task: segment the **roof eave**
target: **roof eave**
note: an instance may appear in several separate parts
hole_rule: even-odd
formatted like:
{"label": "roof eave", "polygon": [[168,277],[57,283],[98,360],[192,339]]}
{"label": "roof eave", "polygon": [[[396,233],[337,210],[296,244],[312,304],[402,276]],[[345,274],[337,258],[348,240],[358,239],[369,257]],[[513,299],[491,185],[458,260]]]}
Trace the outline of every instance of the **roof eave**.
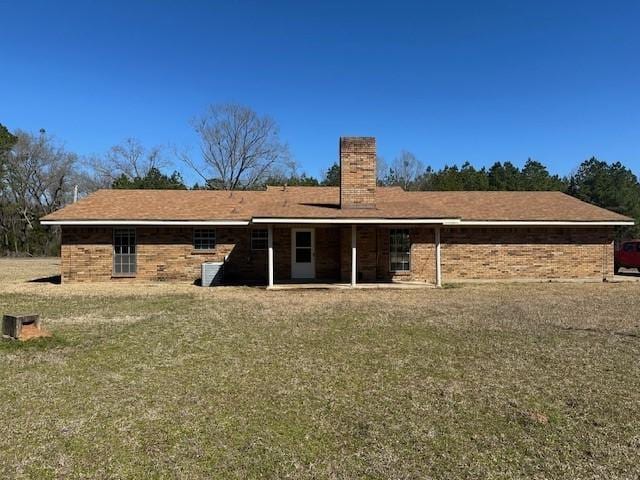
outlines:
{"label": "roof eave", "polygon": [[346,217],[254,217],[251,223],[258,224],[358,224],[434,224],[438,225],[447,224],[456,224],[460,222],[460,218],[402,218]]}
{"label": "roof eave", "polygon": [[458,225],[465,226],[632,226],[636,224],[633,220],[599,220],[595,221],[591,220],[461,220]]}
{"label": "roof eave", "polygon": [[98,220],[94,219],[90,220],[59,220],[53,219],[51,220],[41,220],[41,225],[76,226],[116,226],[120,225],[143,226],[244,226],[249,225],[250,220],[138,220],[134,219],[126,220],[122,219],[116,220],[108,220],[110,219]]}
{"label": "roof eave", "polygon": [[430,224],[448,226],[631,226],[636,223],[632,220],[600,220],[596,221],[588,220],[466,220],[459,218],[348,218],[339,218],[271,217],[253,217],[252,224],[281,224],[286,223],[309,224],[392,224]]}
{"label": "roof eave", "polygon": [[247,226],[252,224],[391,224],[459,226],[502,226],[506,227],[527,226],[632,226],[636,223],[632,220],[601,220],[597,221],[583,220],[466,220],[458,218],[378,218],[356,217],[347,218],[297,217],[255,217],[250,220],[227,220],[223,219],[213,220],[149,220],[127,219],[99,219],[83,220],[57,219],[41,220],[41,225],[60,226],[117,226],[121,225],[142,226]]}

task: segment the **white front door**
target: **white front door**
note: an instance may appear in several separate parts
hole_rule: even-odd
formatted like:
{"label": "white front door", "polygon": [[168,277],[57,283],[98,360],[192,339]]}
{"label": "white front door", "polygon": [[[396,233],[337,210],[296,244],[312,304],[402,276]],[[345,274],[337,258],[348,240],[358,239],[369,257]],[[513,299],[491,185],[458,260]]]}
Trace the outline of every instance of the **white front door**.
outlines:
{"label": "white front door", "polygon": [[315,238],[313,229],[292,229],[292,242],[291,277],[294,279],[311,279],[315,278]]}

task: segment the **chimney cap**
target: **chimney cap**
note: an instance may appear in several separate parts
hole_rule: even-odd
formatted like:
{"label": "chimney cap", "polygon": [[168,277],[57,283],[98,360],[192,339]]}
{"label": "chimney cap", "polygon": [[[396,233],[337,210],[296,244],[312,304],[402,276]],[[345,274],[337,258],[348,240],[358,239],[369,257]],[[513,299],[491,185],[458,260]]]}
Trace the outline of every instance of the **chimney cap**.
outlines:
{"label": "chimney cap", "polygon": [[375,137],[366,137],[363,136],[359,137],[340,137],[340,149],[344,151],[345,150],[362,151],[375,151],[376,147],[376,141]]}
{"label": "chimney cap", "polygon": [[366,144],[375,143],[376,139],[375,137],[369,136],[341,136],[340,138],[340,142],[343,143],[364,143]]}

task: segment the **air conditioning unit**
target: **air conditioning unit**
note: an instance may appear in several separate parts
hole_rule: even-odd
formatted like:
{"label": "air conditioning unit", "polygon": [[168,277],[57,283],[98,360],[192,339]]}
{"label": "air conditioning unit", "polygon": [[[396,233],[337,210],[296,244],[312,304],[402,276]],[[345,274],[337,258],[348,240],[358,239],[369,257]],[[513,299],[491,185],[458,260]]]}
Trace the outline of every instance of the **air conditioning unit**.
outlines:
{"label": "air conditioning unit", "polygon": [[224,262],[206,262],[201,264],[201,286],[206,287],[221,285],[223,281],[223,270]]}

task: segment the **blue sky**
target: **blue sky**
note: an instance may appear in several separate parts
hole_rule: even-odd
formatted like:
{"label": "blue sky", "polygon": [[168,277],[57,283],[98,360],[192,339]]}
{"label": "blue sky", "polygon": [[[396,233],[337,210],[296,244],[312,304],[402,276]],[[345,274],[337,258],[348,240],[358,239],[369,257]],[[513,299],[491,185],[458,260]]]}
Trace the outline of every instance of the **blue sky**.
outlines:
{"label": "blue sky", "polygon": [[11,129],[48,130],[78,154],[98,154],[128,136],[136,136],[146,144],[197,145],[188,121],[211,103],[237,101],[274,117],[302,170],[317,176],[336,159],[339,135],[371,135],[377,137],[379,153],[389,161],[404,148],[434,167],[467,161],[480,166],[508,160],[520,165],[530,156],[543,162],[553,171],[565,175],[592,154],[608,161],[621,161],[640,174],[640,2],[523,2],[511,1],[403,2],[216,2],[212,1],[46,2],[0,0],[3,23],[0,33],[3,72],[0,76],[0,121]]}

